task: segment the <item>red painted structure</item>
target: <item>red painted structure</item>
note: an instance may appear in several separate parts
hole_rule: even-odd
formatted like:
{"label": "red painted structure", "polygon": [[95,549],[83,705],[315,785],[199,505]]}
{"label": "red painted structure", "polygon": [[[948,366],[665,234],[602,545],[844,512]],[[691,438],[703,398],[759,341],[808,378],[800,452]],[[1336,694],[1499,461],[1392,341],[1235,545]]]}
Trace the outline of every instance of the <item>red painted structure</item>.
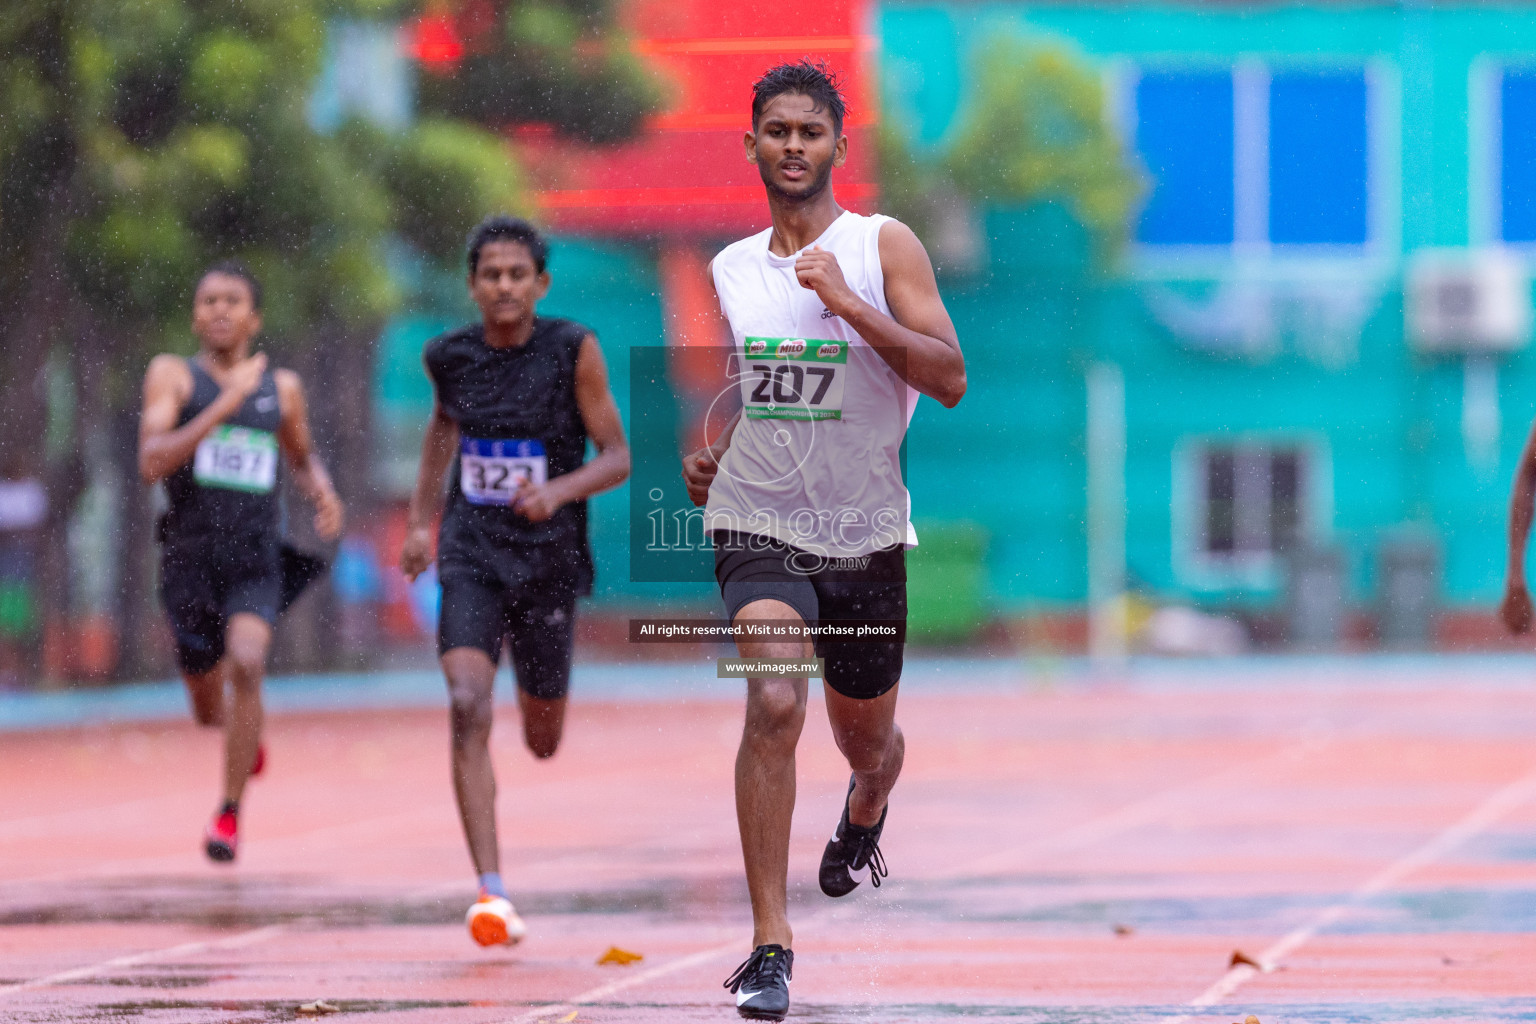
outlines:
{"label": "red painted structure", "polygon": [[767,227],[769,214],[757,168],[746,160],[742,137],[750,127],[751,85],[770,66],[803,58],[823,61],[838,74],[848,106],[844,129],[850,142],[848,162],[837,173],[834,185],[839,204],[861,213],[872,212],[877,196],[875,153],[877,114],[868,0],[785,0],[736,3],[713,0],[630,0],[620,14],[634,50],[659,78],[670,101],[634,141],[615,147],[594,147],[563,140],[548,131],[522,130],[516,135],[521,155],[534,178],[542,219],[557,232],[653,239],[657,242],[673,380],[691,413],[684,416],[680,448],[690,451],[708,439],[703,414],[725,378],[721,339],[705,326],[712,323],[706,264],[722,244]]}
{"label": "red painted structure", "polygon": [[555,231],[660,238],[670,241],[731,239],[767,226],[767,211],[757,170],[745,160],[741,136],[750,126],[751,85],[769,66],[806,57],[824,61],[840,75],[850,111],[844,128],[850,139],[849,163],[838,172],[836,192],[842,206],[868,213],[876,197],[874,147],[876,91],[872,74],[873,39],[867,34],[868,0],[780,0],[774,3],[730,3],[717,0],[631,0],[620,14],[637,53],[660,79],[670,102],[664,112],[650,119],[639,139],[619,147],[591,148],[525,132],[520,139],[523,154],[534,174],[543,217]]}
{"label": "red painted structure", "polygon": [[[701,418],[725,378],[723,339],[714,335],[706,264],[723,244],[768,226],[768,211],[758,170],[744,158],[743,134],[750,128],[751,86],[770,66],[804,58],[825,62],[838,76],[848,105],[843,129],[849,138],[849,158],[834,180],[839,204],[863,214],[873,211],[877,196],[875,153],[877,115],[869,0],[746,0],[626,0],[618,14],[634,53],[653,71],[667,99],[663,112],[648,119],[637,138],[616,146],[593,146],[560,137],[545,125],[522,125],[511,130],[520,158],[532,177],[541,221],[555,232],[655,241],[674,384],[688,408],[679,443],[685,451],[701,445],[707,433]],[[451,14],[439,12],[418,18],[406,28],[406,48],[432,73],[449,73],[496,22],[485,0],[464,0]]]}

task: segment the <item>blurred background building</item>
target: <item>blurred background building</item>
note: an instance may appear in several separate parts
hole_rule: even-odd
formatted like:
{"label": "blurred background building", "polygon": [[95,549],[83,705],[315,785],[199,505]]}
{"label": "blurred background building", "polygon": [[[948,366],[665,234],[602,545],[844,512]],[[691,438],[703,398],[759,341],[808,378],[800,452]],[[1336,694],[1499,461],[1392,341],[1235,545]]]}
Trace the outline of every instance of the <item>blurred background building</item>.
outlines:
{"label": "blurred background building", "polygon": [[[477,115],[500,135],[525,208],[554,233],[548,313],[575,317],[598,331],[638,459],[635,481],[592,502],[600,588],[588,612],[588,639],[600,648],[634,611],[712,609],[709,584],[635,571],[652,493],[675,512],[677,452],[697,446],[719,363],[696,324],[707,260],[722,244],[767,225],[761,185],[739,150],[754,77],[780,59],[823,58],[847,77],[853,158],[836,186],[843,206],[901,215],[926,239],[966,352],[971,390],[954,411],[921,402],[909,436],[907,469],[922,544],[911,556],[914,631],[929,642],[1044,651],[1230,653],[1250,649],[1435,648],[1502,644],[1490,612],[1501,591],[1508,484],[1536,405],[1529,260],[1536,233],[1536,8],[1479,4],[947,3],[788,0],[772,5],[622,0],[604,49],[577,32],[576,59],[617,52],[651,94],[609,90],[628,114]],[[364,408],[320,420],[329,458],[364,468],[345,481],[359,514],[309,618],[315,636],[286,655],[292,664],[375,664],[390,651],[430,660],[434,589],[408,587],[393,566],[431,392],[419,362],[425,340],[473,316],[451,248],[473,220],[460,214],[436,254],[404,228],[375,253],[395,292],[346,357],[330,356],[323,336],[290,347],[295,365],[334,383],[362,375]],[[330,23],[304,115],[316,135],[342,138],[358,124],[401,137],[441,110],[471,116],[474,98],[509,94],[486,56],[491,25],[559,43],[561,24],[594,4],[465,2]],[[52,655],[51,677],[120,675],[123,630],[154,630],[154,611],[129,623],[88,567],[127,542],[106,491],[78,490],[70,506],[69,573],[42,573],[48,547],[30,538],[50,499],[27,469],[6,469],[0,489],[0,621],[15,679],[33,679],[50,646],[95,654]],[[51,628],[34,609],[37,587],[72,580]],[[152,649],[133,672],[165,671],[163,649]]]}

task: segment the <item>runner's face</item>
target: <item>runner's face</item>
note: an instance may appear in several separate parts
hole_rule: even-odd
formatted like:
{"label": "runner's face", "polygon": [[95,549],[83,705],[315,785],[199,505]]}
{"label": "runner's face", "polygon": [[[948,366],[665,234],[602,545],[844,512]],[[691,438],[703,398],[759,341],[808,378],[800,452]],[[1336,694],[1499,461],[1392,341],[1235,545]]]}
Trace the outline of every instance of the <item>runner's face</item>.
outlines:
{"label": "runner's face", "polygon": [[754,131],[746,135],[747,156],[756,163],[765,186],[772,192],[789,199],[804,200],[812,198],[827,188],[833,166],[841,166],[846,156],[847,138],[834,133],[830,110],[805,94],[785,93],[771,99],[760,114]]}
{"label": "runner's face", "polygon": [[533,317],[536,304],[548,290],[549,273],[537,271],[533,259],[526,246],[519,242],[507,241],[491,241],[482,248],[476,270],[469,278],[470,293],[487,325],[508,327]]}
{"label": "runner's face", "polygon": [[260,331],[261,316],[254,306],[252,293],[248,281],[236,276],[214,272],[206,275],[199,283],[194,295],[192,319],[192,331],[206,349],[221,353],[236,352]]}

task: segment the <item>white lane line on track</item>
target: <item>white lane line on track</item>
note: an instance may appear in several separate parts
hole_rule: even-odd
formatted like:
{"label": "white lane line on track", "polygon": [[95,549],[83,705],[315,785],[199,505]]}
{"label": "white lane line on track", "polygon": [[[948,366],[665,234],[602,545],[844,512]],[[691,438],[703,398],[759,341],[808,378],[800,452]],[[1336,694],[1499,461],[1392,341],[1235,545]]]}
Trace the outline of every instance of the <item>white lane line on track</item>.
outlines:
{"label": "white lane line on track", "polygon": [[145,810],[159,804],[170,804],[187,798],[187,793],[173,793],[114,804],[85,807],[77,807],[71,810],[11,819],[0,824],[0,842],[9,842],[48,836],[63,823],[81,819],[94,825],[117,821],[140,822]]}
{"label": "white lane line on track", "polygon": [[0,987],[0,998],[20,992],[65,984],[94,976],[108,971],[215,950],[238,948],[261,942],[285,930],[283,925],[270,925],[221,939],[198,941],[136,954],[127,955],[6,986]]}
{"label": "white lane line on track", "polygon": [[[970,876],[1043,853],[1075,849],[1113,837],[1156,819],[1158,815],[1186,803],[1189,799],[1277,763],[1304,757],[1329,741],[1323,737],[1313,737],[1154,794],[1139,801],[1031,843],[995,855],[991,854],[934,877],[939,881]],[[656,979],[744,950],[740,937],[579,994],[562,1003],[545,1004],[498,1024],[537,1024]],[[853,904],[840,904],[806,916],[796,928],[804,934],[834,918],[854,912]]]}
{"label": "white lane line on track", "polygon": [[[82,871],[79,867],[3,881],[8,885],[80,880],[101,881],[158,870],[184,869],[195,856],[193,852],[201,845],[200,841],[188,845],[186,853],[160,854],[114,860],[100,860]],[[280,848],[314,842],[319,837],[335,834],[346,836],[365,836],[381,831],[386,832],[397,831],[437,812],[433,808],[319,826],[300,832],[260,839],[263,849]]]}
{"label": "white lane line on track", "polygon": [[1327,736],[1313,736],[1271,752],[1150,795],[1123,807],[1054,833],[1046,835],[1024,845],[989,854],[933,876],[931,880],[950,881],[1017,866],[1019,862],[1046,854],[1067,852],[1084,848],[1150,823],[1167,813],[1214,789],[1229,786],[1249,775],[1269,773],[1277,765],[1307,757],[1331,741]]}
{"label": "white lane line on track", "polygon": [[[328,835],[339,834],[350,839],[379,832],[390,834],[442,817],[444,812],[436,803],[411,810],[316,826],[299,832],[261,838],[262,849],[281,849],[299,844],[309,844]],[[185,868],[190,857],[186,854],[160,854],[114,860],[97,859],[84,871],[77,867],[34,875],[0,879],[0,884],[9,885],[35,884],[84,878],[98,881],[158,870],[175,870]],[[574,791],[581,787],[581,782],[566,781],[552,784],[556,787]],[[145,799],[146,803],[180,798],[179,794]]]}
{"label": "white lane line on track", "polygon": [[600,1001],[625,990],[673,973],[710,962],[731,952],[741,950],[741,941],[739,937],[701,951],[681,957],[641,972],[585,991],[564,1002],[539,1006],[500,1024],[528,1024],[574,1011],[580,1007]]}
{"label": "white lane line on track", "polygon": [[[1287,934],[1263,952],[1258,959],[1266,971],[1274,969],[1283,959],[1317,935],[1320,931],[1347,916],[1367,901],[1481,833],[1504,816],[1536,795],[1536,770],[1498,789],[1468,814],[1420,846],[1387,865],[1341,900],[1323,909],[1310,920]],[[1249,965],[1237,965],[1187,1005],[1201,1008],[1217,1005],[1234,994],[1244,984],[1261,971]],[[1170,1020],[1167,1024],[1185,1024],[1192,1018],[1183,1016]]]}
{"label": "white lane line on track", "polygon": [[[751,949],[745,949],[739,933],[732,929],[732,938],[719,944],[616,981],[583,992],[562,1003],[545,1005],[529,1010],[522,1015],[498,1024],[533,1024],[543,1019],[569,1012],[581,1006],[593,1004],[619,992],[676,972],[706,963],[734,952],[739,956],[750,953]],[[858,909],[857,905],[845,902],[824,908],[803,918],[797,928],[802,934],[839,917],[849,916]]]}

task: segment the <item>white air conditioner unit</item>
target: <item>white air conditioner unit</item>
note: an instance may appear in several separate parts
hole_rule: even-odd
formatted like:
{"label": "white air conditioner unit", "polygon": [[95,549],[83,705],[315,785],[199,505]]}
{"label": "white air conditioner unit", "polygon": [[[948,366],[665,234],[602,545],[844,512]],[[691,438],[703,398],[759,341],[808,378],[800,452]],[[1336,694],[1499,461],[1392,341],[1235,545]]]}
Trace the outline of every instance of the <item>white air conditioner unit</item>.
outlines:
{"label": "white air conditioner unit", "polygon": [[1505,249],[1426,249],[1415,252],[1409,260],[1405,285],[1406,331],[1415,350],[1428,354],[1487,354],[1513,352],[1529,343],[1532,320],[1531,286],[1521,259]]}

